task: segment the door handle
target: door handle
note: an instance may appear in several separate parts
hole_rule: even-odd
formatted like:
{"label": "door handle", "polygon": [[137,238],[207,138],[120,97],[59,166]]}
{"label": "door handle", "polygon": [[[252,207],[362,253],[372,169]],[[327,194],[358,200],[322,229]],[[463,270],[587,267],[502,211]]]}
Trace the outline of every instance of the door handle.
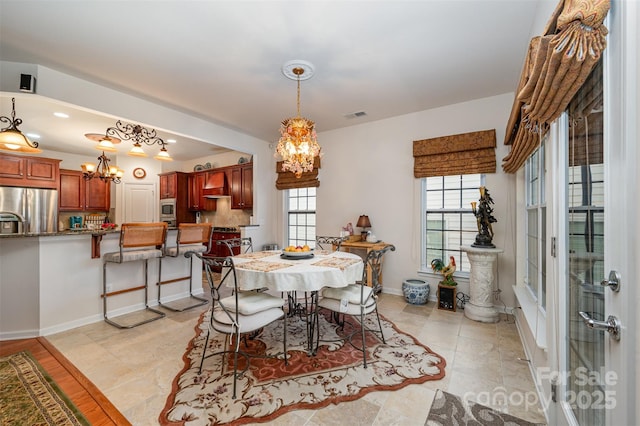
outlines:
{"label": "door handle", "polygon": [[584,324],[588,327],[592,329],[599,330],[605,330],[610,334],[612,338],[616,340],[620,340],[620,321],[614,316],[610,315],[606,321],[602,321],[596,320],[590,317],[588,313],[581,311],[579,313],[583,320]]}
{"label": "door handle", "polygon": [[612,291],[617,292],[619,292],[620,288],[620,284],[621,278],[620,273],[614,270],[611,270],[608,279],[601,281],[601,285],[606,287],[610,287]]}

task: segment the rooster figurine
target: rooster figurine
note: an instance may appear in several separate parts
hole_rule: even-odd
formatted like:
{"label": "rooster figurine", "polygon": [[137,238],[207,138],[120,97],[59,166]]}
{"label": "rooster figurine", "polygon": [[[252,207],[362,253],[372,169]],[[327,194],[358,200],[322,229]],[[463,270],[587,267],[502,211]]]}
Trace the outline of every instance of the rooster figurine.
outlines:
{"label": "rooster figurine", "polygon": [[443,275],[444,279],[442,282],[443,285],[454,286],[458,284],[453,280],[453,275],[456,270],[456,264],[454,256],[450,256],[450,261],[448,265],[445,265],[441,259],[433,259],[431,263],[432,270],[435,272],[439,272]]}

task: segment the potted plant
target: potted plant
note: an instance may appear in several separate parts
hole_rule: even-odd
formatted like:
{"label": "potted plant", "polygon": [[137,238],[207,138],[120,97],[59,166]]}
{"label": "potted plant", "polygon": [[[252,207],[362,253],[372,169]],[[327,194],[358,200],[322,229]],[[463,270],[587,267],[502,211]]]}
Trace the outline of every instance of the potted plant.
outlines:
{"label": "potted plant", "polygon": [[457,282],[453,279],[453,275],[456,269],[455,257],[451,256],[448,264],[446,264],[440,259],[433,259],[431,262],[432,271],[442,274],[443,280],[439,282],[437,295],[438,297],[438,309],[450,310],[456,312],[456,290]]}

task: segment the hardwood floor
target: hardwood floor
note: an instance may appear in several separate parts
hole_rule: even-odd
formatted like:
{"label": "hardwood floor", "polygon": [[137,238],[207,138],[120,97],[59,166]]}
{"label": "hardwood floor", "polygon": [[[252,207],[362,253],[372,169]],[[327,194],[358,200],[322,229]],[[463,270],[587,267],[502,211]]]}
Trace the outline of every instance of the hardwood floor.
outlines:
{"label": "hardwood floor", "polygon": [[92,425],[127,425],[131,424],[102,393],[93,383],[89,380],[54,347],[44,337],[6,341],[0,341],[0,357],[23,350],[28,350],[83,414]]}

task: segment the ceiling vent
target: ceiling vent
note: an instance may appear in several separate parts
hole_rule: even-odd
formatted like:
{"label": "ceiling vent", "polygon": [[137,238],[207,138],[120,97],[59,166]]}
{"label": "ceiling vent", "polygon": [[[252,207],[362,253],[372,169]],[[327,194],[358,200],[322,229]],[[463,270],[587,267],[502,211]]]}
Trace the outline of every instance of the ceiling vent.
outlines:
{"label": "ceiling vent", "polygon": [[362,117],[367,115],[366,112],[362,111],[359,111],[355,112],[347,114],[344,115],[345,118],[350,119]]}

